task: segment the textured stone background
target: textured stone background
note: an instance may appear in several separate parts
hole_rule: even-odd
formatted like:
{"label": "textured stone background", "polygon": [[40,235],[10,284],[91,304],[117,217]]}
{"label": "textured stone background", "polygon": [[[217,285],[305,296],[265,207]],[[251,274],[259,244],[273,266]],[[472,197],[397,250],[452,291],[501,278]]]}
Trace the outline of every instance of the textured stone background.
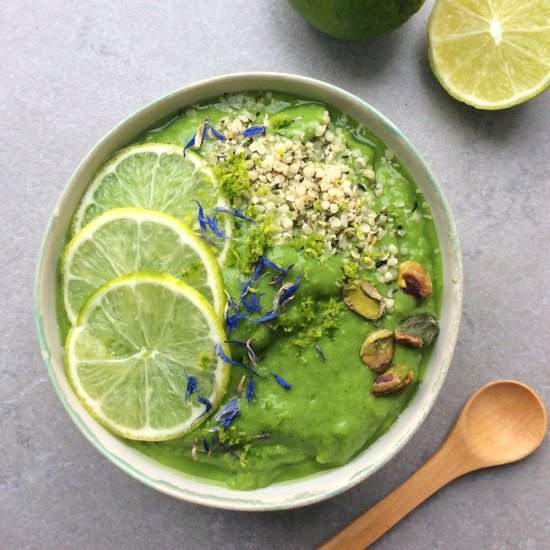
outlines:
{"label": "textured stone background", "polygon": [[[427,61],[425,32],[431,1],[400,31],[369,43],[349,44],[321,35],[302,21],[283,0],[61,1],[0,0],[0,198],[0,256],[2,263],[0,294],[0,546],[7,549],[36,548],[160,548],[314,548],[411,475],[439,445],[465,400],[481,384],[499,378],[514,378],[531,383],[550,404],[549,341],[550,257],[550,93],[524,105],[502,112],[478,112],[449,98],[432,76]],[[146,103],[197,79],[244,70],[287,71],[326,80],[359,95],[388,116],[417,145],[443,185],[461,234],[466,276],[463,326],[451,370],[433,412],[411,442],[392,462],[361,485],[329,501],[296,511],[258,514],[226,512],[180,502],[137,483],[98,454],[74,427],[55,396],[39,354],[32,315],[32,288],[39,243],[57,198],[78,162],[108,129]],[[548,441],[536,454],[517,465],[481,472],[455,482],[409,516],[377,544],[377,549],[490,549],[549,548],[550,452]]]}

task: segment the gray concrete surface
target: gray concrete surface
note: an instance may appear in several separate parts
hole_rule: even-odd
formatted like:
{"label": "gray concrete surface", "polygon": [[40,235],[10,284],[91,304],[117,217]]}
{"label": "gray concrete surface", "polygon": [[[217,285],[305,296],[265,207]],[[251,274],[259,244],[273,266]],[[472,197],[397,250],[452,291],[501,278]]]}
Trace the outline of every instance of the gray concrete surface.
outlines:
{"label": "gray concrete surface", "polygon": [[[465,400],[480,384],[503,377],[530,382],[550,404],[549,333],[550,257],[550,93],[524,105],[502,112],[478,112],[449,98],[433,77],[427,62],[425,32],[431,1],[400,31],[369,43],[349,44],[323,36],[305,24],[283,0],[61,1],[0,0],[0,256],[2,263],[0,293],[0,548],[79,549],[215,548],[219,549],[314,548],[411,475],[438,446]],[[258,514],[226,512],[180,502],[139,484],[99,455],[77,431],[57,400],[39,353],[32,315],[32,290],[36,260],[42,235],[59,193],[83,156],[107,130],[147,102],[200,78],[244,70],[286,71],[324,79],[361,96],[392,119],[418,147],[440,179],[453,210],[462,239],[466,280],[463,324],[452,368],[432,413],[412,441],[390,464],[356,488],[331,500],[297,511]],[[375,546],[380,549],[547,549],[550,538],[550,450],[548,440],[535,455],[516,465],[481,472],[455,482],[411,514]]]}

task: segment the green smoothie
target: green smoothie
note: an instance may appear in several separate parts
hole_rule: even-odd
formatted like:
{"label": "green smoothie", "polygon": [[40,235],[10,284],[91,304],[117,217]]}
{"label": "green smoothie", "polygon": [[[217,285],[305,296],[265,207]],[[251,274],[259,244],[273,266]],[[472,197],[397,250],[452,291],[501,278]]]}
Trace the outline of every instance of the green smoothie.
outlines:
{"label": "green smoothie", "polygon": [[[433,343],[422,348],[394,345],[393,365],[405,365],[413,372],[413,381],[402,393],[386,396],[373,395],[372,386],[379,373],[372,372],[361,359],[360,349],[368,334],[383,327],[392,331],[405,319],[422,311],[437,317],[441,306],[443,275],[438,240],[429,209],[417,187],[391,151],[376,136],[336,110],[319,103],[277,93],[252,93],[227,96],[188,108],[171,121],[144,135],[140,142],[173,143],[203,158],[227,203],[243,215],[231,217],[235,229],[222,265],[225,288],[230,299],[225,319],[234,363],[224,405],[238,404],[238,413],[216,418],[216,410],[204,424],[179,439],[153,443],[125,440],[126,444],[169,467],[233,488],[247,491],[282,480],[292,479],[346,464],[391,428],[421,385]],[[380,319],[369,320],[343,303],[344,287],[356,280],[368,281],[378,292],[384,311]],[[415,261],[428,272],[432,286],[431,294],[421,300],[399,287],[399,267],[406,261]],[[223,238],[211,231],[203,235],[218,248]],[[205,121],[219,133],[206,133],[196,146]],[[59,310],[61,333],[67,328],[61,300]],[[182,274],[182,278],[193,278],[192,272]]]}

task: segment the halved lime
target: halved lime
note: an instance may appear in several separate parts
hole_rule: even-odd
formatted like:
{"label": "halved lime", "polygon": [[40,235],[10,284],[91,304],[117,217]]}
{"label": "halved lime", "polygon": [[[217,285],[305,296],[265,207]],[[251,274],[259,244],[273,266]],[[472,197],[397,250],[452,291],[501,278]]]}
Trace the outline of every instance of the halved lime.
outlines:
{"label": "halved lime", "polygon": [[[98,216],[111,209],[126,207],[144,208],[164,212],[182,220],[195,230],[199,229],[197,200],[201,203],[206,212],[218,206],[228,206],[217,194],[211,172],[202,158],[191,150],[183,157],[183,148],[177,145],[157,143],[148,143],[132,146],[122,150],[105,164],[94,177],[85,192],[73,219],[72,227],[73,235]],[[224,233],[230,237],[232,228],[231,220],[226,216],[224,222]],[[221,249],[220,255],[224,258],[227,245],[212,239]]]}
{"label": "halved lime", "polygon": [[[65,360],[68,379],[81,403],[96,420],[115,433],[130,439],[156,441],[175,438],[193,429],[208,416],[207,399],[213,410],[224,396],[229,379],[229,367],[215,352],[215,345],[220,343],[228,354],[224,331],[219,317],[200,293],[170,275],[140,273],[111,280],[92,295],[81,310],[76,326],[71,329],[67,339]],[[186,397],[187,377],[195,377],[199,390]]]}
{"label": "halved lime", "polygon": [[480,109],[501,109],[521,103],[543,92],[550,84],[550,2],[546,0],[437,0],[430,17],[428,29],[430,62],[435,75],[446,90],[457,99]]}
{"label": "halved lime", "polygon": [[121,276],[139,272],[165,272],[182,279],[204,295],[218,313],[222,315],[225,302],[222,275],[216,259],[209,246],[188,227],[173,217],[156,211],[134,208],[113,209],[96,218],[75,235],[65,250],[61,262],[61,270],[64,302],[69,320],[74,324],[82,306],[89,296],[107,281]]}

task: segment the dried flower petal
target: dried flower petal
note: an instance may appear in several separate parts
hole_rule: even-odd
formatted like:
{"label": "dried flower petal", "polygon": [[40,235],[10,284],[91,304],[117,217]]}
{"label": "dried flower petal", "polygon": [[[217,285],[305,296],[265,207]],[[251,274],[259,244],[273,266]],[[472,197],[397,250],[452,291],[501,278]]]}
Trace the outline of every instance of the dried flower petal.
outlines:
{"label": "dried flower petal", "polygon": [[220,132],[210,123],[209,126],[211,132],[214,137],[220,141],[226,141],[226,137]]}
{"label": "dried flower petal", "polygon": [[229,447],[220,441],[219,443],[219,447],[235,457],[240,460],[241,457],[239,453],[230,447]]}
{"label": "dried flower petal", "polygon": [[221,345],[219,343],[215,345],[216,352],[221,359],[226,363],[231,364],[229,365],[239,366],[240,364],[232,359],[226,355]]}
{"label": "dried flower petal", "polygon": [[194,439],[192,450],[191,452],[193,460],[196,461],[197,461],[197,454],[198,440],[196,439]]}
{"label": "dried flower petal", "polygon": [[239,396],[242,394],[244,387],[244,383],[246,379],[246,375],[243,375],[240,380],[236,388],[235,389],[235,393],[238,397]]}
{"label": "dried flower petal", "polygon": [[213,406],[211,402],[206,398],[201,395],[203,394],[199,394],[198,398],[198,402],[204,405],[205,406],[205,410],[202,414],[198,416],[196,420],[207,414]]}
{"label": "dried flower petal", "polygon": [[236,208],[230,209],[223,207],[217,207],[214,212],[221,213],[226,213],[234,216],[240,219],[251,222],[257,224],[255,220],[251,218],[246,216],[243,212]]}
{"label": "dried flower petal", "polygon": [[321,357],[324,363],[325,361],[326,363],[326,357],[318,343],[315,343],[315,348]]}
{"label": "dried flower petal", "polygon": [[290,390],[291,389],[291,385],[285,380],[281,377],[279,375],[273,374],[274,377],[277,383],[286,390]]}
{"label": "dried flower petal", "polygon": [[287,268],[281,271],[271,280],[269,284],[277,286],[282,283],[285,277],[293,268],[293,264]]}
{"label": "dried flower petal", "polygon": [[216,235],[221,238],[233,240],[232,238],[224,234],[220,229],[217,224],[215,217],[213,218],[209,216],[206,217],[206,222],[210,228],[215,234]]}
{"label": "dried flower petal", "polygon": [[196,378],[192,376],[188,375],[187,371],[185,370],[184,369],[184,374],[186,378],[187,383],[185,399],[188,400],[190,396],[197,392],[198,390],[198,382]]}
{"label": "dried flower petal", "polygon": [[195,200],[198,206],[198,219],[201,231],[206,231],[207,229],[205,218],[204,211],[202,206],[198,200]]}
{"label": "dried flower petal", "polygon": [[185,157],[187,149],[188,149],[193,146],[194,146],[195,142],[196,134],[194,134],[184,147],[183,154],[184,158]]}
{"label": "dried flower petal", "polygon": [[225,293],[229,304],[235,313],[236,312],[239,310],[239,305],[235,302],[231,296],[227,291],[228,290],[224,290]]}
{"label": "dried flower petal", "polygon": [[244,130],[241,134],[245,137],[249,137],[259,135],[265,133],[265,127],[257,125],[255,126],[251,126]]}
{"label": "dried flower petal", "polygon": [[253,378],[250,378],[249,383],[248,381],[246,396],[246,401],[249,402],[255,397],[256,393],[256,389],[255,382]]}
{"label": "dried flower petal", "polygon": [[265,315],[265,316],[258,319],[247,319],[251,322],[256,323],[261,323],[268,322],[272,320],[276,319],[282,315],[279,313],[269,313]]}
{"label": "dried flower petal", "polygon": [[257,371],[253,369],[253,367],[245,363],[244,363],[240,365],[247,369],[250,373],[260,378],[267,378],[264,376],[260,375]]}
{"label": "dried flower petal", "polygon": [[246,342],[238,340],[226,340],[225,342],[229,344],[232,344],[237,345],[242,347],[246,347]]}
{"label": "dried flower petal", "polygon": [[208,130],[208,127],[209,123],[207,118],[206,120],[202,122],[199,126],[195,135],[195,140],[194,147],[198,149],[199,148],[200,148]]}
{"label": "dried flower petal", "polygon": [[288,267],[290,268],[284,268],[279,266],[264,256],[262,256],[260,260],[264,266],[269,267],[279,272],[282,272],[287,271],[293,267],[293,266]]}
{"label": "dried flower petal", "polygon": [[228,334],[231,334],[237,327],[238,322],[243,319],[247,318],[245,314],[240,314],[230,315],[227,306],[224,315],[224,319],[226,326]]}
{"label": "dried flower petal", "polygon": [[280,305],[283,310],[286,307],[287,303],[293,299],[296,292],[301,282],[301,274],[297,279],[296,283],[287,288],[283,293],[280,299]]}
{"label": "dried flower petal", "polygon": [[229,427],[236,417],[240,416],[240,410],[238,406],[238,398],[236,397],[229,401],[226,405],[219,410],[214,417],[215,420],[219,422],[221,426],[225,428]]}
{"label": "dried flower petal", "polygon": [[263,293],[258,296],[251,291],[249,301],[243,296],[241,299],[241,303],[245,308],[248,313],[261,312],[263,308],[260,306],[259,300],[263,295]]}
{"label": "dried flower petal", "polygon": [[246,343],[247,352],[250,359],[254,366],[258,365],[259,361],[257,357],[252,348],[252,342],[253,338],[250,338]]}

